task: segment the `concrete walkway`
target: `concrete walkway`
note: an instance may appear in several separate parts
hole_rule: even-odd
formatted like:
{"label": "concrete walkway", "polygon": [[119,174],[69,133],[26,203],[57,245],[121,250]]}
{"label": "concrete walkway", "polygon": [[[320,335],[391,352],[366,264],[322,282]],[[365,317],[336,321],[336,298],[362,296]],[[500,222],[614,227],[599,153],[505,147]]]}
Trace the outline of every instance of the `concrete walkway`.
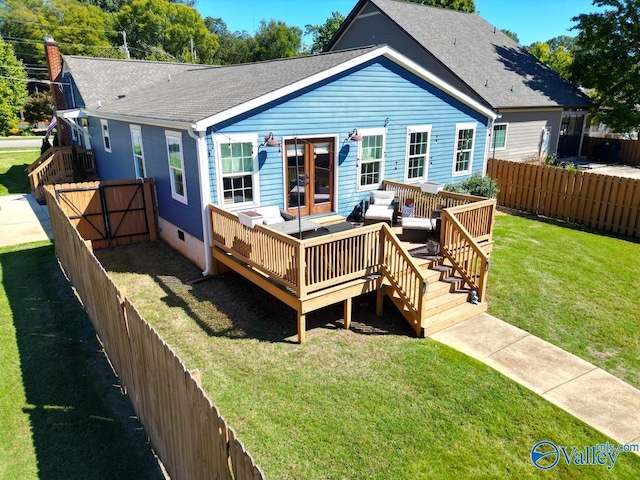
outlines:
{"label": "concrete walkway", "polygon": [[31,194],[0,196],[0,247],[53,239],[48,213],[47,207],[39,205]]}
{"label": "concrete walkway", "polygon": [[482,314],[434,334],[431,338],[479,360],[524,386],[620,443],[640,444],[640,391],[601,369],[543,340],[488,314]]}

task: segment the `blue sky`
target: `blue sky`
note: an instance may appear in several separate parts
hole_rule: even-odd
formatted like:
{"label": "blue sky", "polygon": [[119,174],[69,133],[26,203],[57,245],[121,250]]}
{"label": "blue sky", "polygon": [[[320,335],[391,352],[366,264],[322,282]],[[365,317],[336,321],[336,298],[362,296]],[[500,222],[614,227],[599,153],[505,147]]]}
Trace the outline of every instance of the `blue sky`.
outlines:
{"label": "blue sky", "polygon": [[[567,31],[573,24],[571,18],[581,13],[589,13],[595,10],[590,0],[475,0],[476,8],[482,17],[494,26],[515,32],[524,46],[539,41],[544,41],[559,35],[568,35],[575,36],[575,32]],[[231,31],[245,30],[253,34],[262,19],[275,19],[303,28],[307,24],[322,24],[335,10],[347,15],[358,0],[198,0],[197,7],[203,16],[222,17]]]}

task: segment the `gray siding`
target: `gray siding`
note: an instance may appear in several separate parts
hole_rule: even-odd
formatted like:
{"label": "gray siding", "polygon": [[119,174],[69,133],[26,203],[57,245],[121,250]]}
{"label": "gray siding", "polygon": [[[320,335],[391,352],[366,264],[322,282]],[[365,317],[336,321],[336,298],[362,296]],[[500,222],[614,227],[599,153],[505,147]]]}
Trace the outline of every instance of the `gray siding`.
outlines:
{"label": "gray siding", "polygon": [[370,45],[377,45],[386,44],[417,63],[424,68],[464,93],[484,103],[478,95],[441,63],[374,6],[368,3],[363,10],[337,41],[332,51],[354,48]]}
{"label": "gray siding", "polygon": [[[549,153],[555,153],[557,146],[562,114],[562,108],[554,111],[545,110],[541,111],[516,111],[512,112],[506,111],[501,112],[502,118],[496,119],[496,124],[507,123],[507,130],[506,149],[495,150],[495,157],[501,159],[519,161],[538,156],[543,129],[551,126],[551,136],[549,144]],[[489,152],[489,156],[493,156],[493,152]]]}

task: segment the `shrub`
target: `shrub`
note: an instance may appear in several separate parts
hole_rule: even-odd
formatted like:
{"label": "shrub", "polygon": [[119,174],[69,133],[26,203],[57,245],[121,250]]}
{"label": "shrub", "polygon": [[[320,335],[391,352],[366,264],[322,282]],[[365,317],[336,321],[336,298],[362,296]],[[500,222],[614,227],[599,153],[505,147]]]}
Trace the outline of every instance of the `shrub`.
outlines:
{"label": "shrub", "polygon": [[12,127],[14,128],[9,129],[8,133],[13,136],[17,136],[21,135],[22,131],[18,128],[16,127]]}
{"label": "shrub", "polygon": [[496,182],[487,176],[483,176],[477,171],[472,177],[460,182],[453,182],[445,185],[444,190],[451,192],[492,198],[496,198],[499,192]]}

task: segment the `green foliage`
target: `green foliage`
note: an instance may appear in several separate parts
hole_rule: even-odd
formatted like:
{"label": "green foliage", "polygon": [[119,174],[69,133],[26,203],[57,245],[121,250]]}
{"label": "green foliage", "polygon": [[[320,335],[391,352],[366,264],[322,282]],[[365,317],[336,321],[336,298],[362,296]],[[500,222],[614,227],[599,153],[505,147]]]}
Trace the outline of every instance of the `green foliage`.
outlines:
{"label": "green foliage", "polygon": [[409,3],[415,3],[449,9],[457,10],[470,13],[475,13],[475,5],[474,0],[402,0]]}
{"label": "green foliage", "polygon": [[30,124],[34,125],[38,123],[51,120],[53,109],[53,102],[51,92],[37,92],[29,96],[24,107],[24,119]]}
{"label": "green foliage", "polygon": [[491,198],[496,198],[499,192],[496,182],[487,176],[483,176],[477,172],[469,178],[460,182],[447,183],[444,188],[444,190],[452,192]]}
{"label": "green foliage", "polygon": [[561,36],[563,37],[556,37],[546,42],[537,42],[528,46],[526,49],[535,57],[540,61],[559,73],[565,80],[570,80],[570,70],[573,59],[573,53],[571,49],[572,41],[571,37]]}
{"label": "green foliage", "polygon": [[12,46],[8,43],[3,41],[0,36],[0,135],[6,135],[13,128],[15,128],[19,121],[18,115],[25,103],[27,95],[26,84],[27,75],[21,62],[15,56]]}
{"label": "green foliage", "polygon": [[520,42],[517,34],[514,32],[510,30],[502,29],[501,32],[519,44]]}
{"label": "green foliage", "polygon": [[[0,24],[0,34],[6,37],[25,39],[14,43],[16,54],[24,63],[46,66],[43,42],[44,35],[52,35],[58,43],[63,54],[116,57],[122,56],[121,52],[112,45],[108,33],[113,30],[112,17],[96,6],[82,3],[76,0],[60,0],[43,2],[42,0],[4,0],[3,20]],[[44,77],[49,75],[43,72]]]}
{"label": "green foliage", "polygon": [[254,61],[258,61],[292,57],[300,55],[302,51],[302,31],[299,27],[293,26],[288,26],[285,22],[273,20],[268,21],[262,20],[255,36],[256,44],[256,50],[254,56]]}
{"label": "green foliage", "polygon": [[320,25],[313,25],[307,24],[305,27],[305,34],[312,34],[312,43],[310,51],[312,53],[322,52],[334,35],[338,30],[345,19],[344,15],[337,11],[334,11],[324,24]]}
{"label": "green foliage", "polygon": [[595,88],[594,99],[598,102],[597,121],[607,124],[620,133],[627,133],[640,127],[640,61],[640,0],[598,0],[597,5],[606,8],[596,13],[582,14],[572,19],[577,23],[574,27],[578,32],[573,64],[571,68],[572,78],[587,88]]}
{"label": "green foliage", "polygon": [[[128,41],[133,57],[155,60],[167,60],[209,64],[213,63],[215,53],[219,46],[217,36],[209,31],[203,19],[195,9],[181,3],[172,3],[167,0],[132,0],[114,15],[114,29],[126,31]],[[193,42],[193,56],[190,42]]]}

